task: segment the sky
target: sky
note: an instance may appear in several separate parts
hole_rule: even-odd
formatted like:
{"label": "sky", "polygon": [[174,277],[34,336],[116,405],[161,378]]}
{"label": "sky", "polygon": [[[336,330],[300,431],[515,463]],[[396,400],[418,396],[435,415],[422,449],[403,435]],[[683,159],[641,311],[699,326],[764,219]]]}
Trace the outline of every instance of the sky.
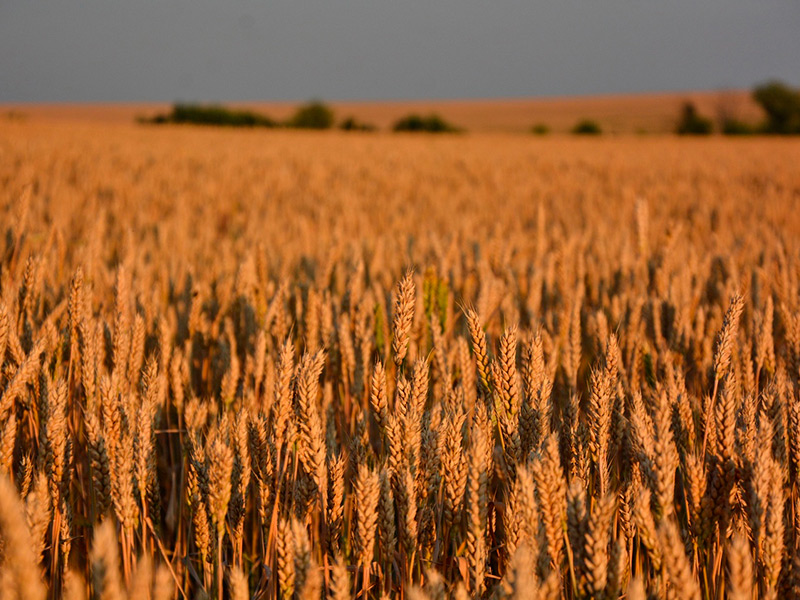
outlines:
{"label": "sky", "polygon": [[0,102],[128,102],[301,100],[305,99],[354,100],[524,97],[747,88],[774,77],[800,86],[800,0],[153,0],[0,0]]}

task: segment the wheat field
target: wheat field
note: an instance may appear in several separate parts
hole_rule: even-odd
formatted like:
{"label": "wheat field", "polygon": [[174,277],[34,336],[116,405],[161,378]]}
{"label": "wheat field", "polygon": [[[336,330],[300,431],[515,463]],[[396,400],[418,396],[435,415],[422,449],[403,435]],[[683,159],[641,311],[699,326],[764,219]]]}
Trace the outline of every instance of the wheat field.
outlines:
{"label": "wheat field", "polygon": [[652,138],[575,139],[480,135],[434,137],[133,127],[113,124],[8,122],[0,131],[0,595],[10,599],[388,598],[751,599],[798,597],[800,584],[800,147],[797,141]]}

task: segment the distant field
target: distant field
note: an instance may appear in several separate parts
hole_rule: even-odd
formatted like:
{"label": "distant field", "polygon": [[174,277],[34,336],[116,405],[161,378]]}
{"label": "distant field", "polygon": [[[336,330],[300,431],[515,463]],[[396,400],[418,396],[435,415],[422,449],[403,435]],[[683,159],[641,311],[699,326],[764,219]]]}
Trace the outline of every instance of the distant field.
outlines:
{"label": "distant field", "polygon": [[[760,108],[753,102],[747,90],[728,91],[680,92],[670,93],[552,98],[359,102],[331,102],[339,121],[349,116],[387,130],[396,120],[411,112],[426,113],[435,112],[457,125],[472,132],[526,132],[535,124],[544,124],[554,132],[567,132],[578,120],[588,118],[598,121],[605,131],[613,133],[664,133],[672,131],[682,104],[688,100],[694,102],[700,113],[715,119],[721,109],[739,119],[756,122],[761,118]],[[0,105],[0,114],[38,120],[72,120],[114,122],[130,122],[138,116],[150,116],[168,110],[169,104],[124,104]],[[260,111],[276,119],[282,120],[291,115],[299,102],[261,103],[232,103],[232,106]]]}

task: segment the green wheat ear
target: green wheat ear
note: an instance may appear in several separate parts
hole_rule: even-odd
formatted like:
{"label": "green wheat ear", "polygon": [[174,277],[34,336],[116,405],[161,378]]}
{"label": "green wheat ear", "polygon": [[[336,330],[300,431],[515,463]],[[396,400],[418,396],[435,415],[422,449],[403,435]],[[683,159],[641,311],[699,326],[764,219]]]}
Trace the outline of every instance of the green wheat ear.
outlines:
{"label": "green wheat ear", "polygon": [[445,329],[449,293],[449,285],[446,279],[438,278],[437,281],[437,305],[440,324],[443,332]]}
{"label": "green wheat ear", "polygon": [[423,303],[427,324],[431,321],[436,305],[436,299],[437,277],[435,271],[431,266],[426,270],[423,282]]}
{"label": "green wheat ear", "polygon": [[380,355],[385,355],[386,351],[386,343],[385,332],[387,327],[385,313],[383,305],[379,302],[375,304],[374,313],[374,331],[376,346]]}

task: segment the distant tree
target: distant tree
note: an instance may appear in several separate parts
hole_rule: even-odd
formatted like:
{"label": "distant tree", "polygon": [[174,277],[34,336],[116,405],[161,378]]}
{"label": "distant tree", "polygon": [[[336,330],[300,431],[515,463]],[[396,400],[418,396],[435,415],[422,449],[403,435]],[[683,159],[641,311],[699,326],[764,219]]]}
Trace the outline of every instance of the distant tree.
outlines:
{"label": "distant tree", "polygon": [[530,132],[535,135],[546,135],[550,132],[550,128],[546,124],[542,123],[538,123],[531,127]]}
{"label": "distant tree", "polygon": [[602,129],[597,122],[589,119],[583,119],[576,124],[571,130],[573,134],[580,135],[598,135],[602,134]]}
{"label": "distant tree", "polygon": [[334,113],[328,106],[319,101],[312,101],[298,109],[293,116],[287,123],[287,126],[291,127],[309,129],[327,129],[333,126],[334,122]]}
{"label": "distant tree", "polygon": [[753,93],[753,97],[761,106],[768,117],[764,127],[765,132],[779,134],[800,134],[800,92],[779,81],[773,81],[756,87]]}
{"label": "distant tree", "polygon": [[397,132],[424,132],[437,133],[456,132],[461,130],[446,121],[438,115],[434,114],[423,116],[416,114],[410,114],[397,121],[393,126],[393,130]]}
{"label": "distant tree", "polygon": [[679,135],[707,135],[711,133],[713,129],[712,120],[701,116],[692,102],[686,102],[683,106],[680,119],[677,126],[676,131]]}

